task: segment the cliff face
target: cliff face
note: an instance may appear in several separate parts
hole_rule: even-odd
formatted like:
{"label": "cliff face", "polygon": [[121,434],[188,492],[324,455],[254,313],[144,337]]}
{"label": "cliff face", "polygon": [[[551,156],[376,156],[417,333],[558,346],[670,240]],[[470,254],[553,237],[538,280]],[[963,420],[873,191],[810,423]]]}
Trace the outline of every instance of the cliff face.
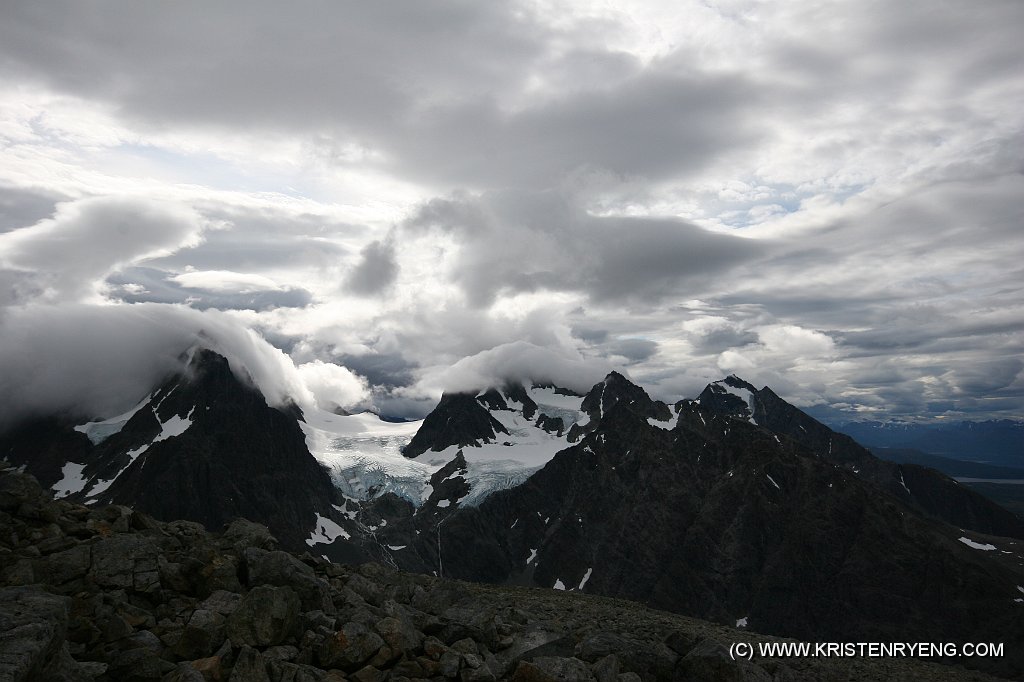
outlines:
{"label": "cliff face", "polygon": [[87,508],[65,500],[53,501],[31,477],[5,466],[0,473],[0,680],[162,680],[166,682],[211,680],[283,682],[417,680],[617,681],[662,680],[820,680],[824,679],[991,680],[984,674],[914,661],[773,659],[734,662],[727,653],[731,643],[779,640],[646,609],[634,603],[549,590],[489,587],[399,572],[374,563],[355,568],[279,551],[266,527],[239,519],[213,535],[194,522],[160,522],[143,513],[118,506]]}
{"label": "cliff face", "polygon": [[333,516],[332,506],[339,498],[326,471],[310,454],[296,416],[269,406],[262,393],[235,375],[225,357],[208,350],[198,350],[184,373],[167,378],[111,435],[81,432],[55,419],[40,420],[0,437],[0,456],[18,465],[24,465],[45,484],[66,488],[69,499],[96,504],[124,504],[163,520],[189,519],[217,529],[230,519],[240,516],[269,526],[285,547],[300,550],[319,516]]}

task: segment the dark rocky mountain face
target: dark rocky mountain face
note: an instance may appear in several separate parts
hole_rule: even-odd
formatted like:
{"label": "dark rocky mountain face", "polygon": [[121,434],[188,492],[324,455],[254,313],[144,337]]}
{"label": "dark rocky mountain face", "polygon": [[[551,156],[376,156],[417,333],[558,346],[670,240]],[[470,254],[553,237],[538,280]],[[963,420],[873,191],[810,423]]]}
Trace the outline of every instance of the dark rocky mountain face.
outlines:
{"label": "dark rocky mountain face", "polygon": [[111,503],[128,505],[164,520],[189,519],[215,530],[238,516],[268,525],[287,546],[299,549],[316,524],[317,514],[329,516],[337,494],[326,472],[309,453],[295,416],[270,407],[259,391],[233,374],[225,357],[203,349],[195,354],[185,374],[168,378],[116,433],[93,445],[84,434],[72,430],[68,424],[37,423],[10,434],[0,443],[0,450],[12,463],[25,465],[47,485],[59,484],[61,446],[70,444],[62,461],[82,465],[70,498],[98,504]]}
{"label": "dark rocky mountain face", "polygon": [[429,450],[440,451],[452,445],[463,447],[493,441],[498,433],[507,433],[505,427],[490,414],[485,402],[490,401],[493,410],[505,406],[504,400],[496,391],[486,393],[480,401],[471,393],[444,394],[438,405],[424,421],[419,430],[403,452],[408,457],[415,457]]}
{"label": "dark rocky mountain face", "polygon": [[[1024,542],[949,525],[933,517],[940,513],[992,524],[973,495],[959,508],[960,488],[935,486],[945,477],[917,467],[894,470],[916,495],[892,494],[891,471],[848,438],[833,433],[765,389],[738,396],[711,388],[697,401],[677,403],[673,421],[658,419],[672,412],[636,387],[627,388],[614,377],[590,391],[584,404],[592,418],[576,441],[520,486],[492,494],[475,507],[404,506],[401,521],[376,531],[380,543],[407,548],[393,555],[398,567],[477,581],[543,586],[627,598],[660,608],[801,639],[894,641],[903,638],[962,641],[987,638],[1024,645],[1024,614],[1017,585],[1024,585]],[[1024,655],[1009,664],[1021,674]]]}
{"label": "dark rocky mountain face", "polygon": [[784,400],[766,387],[759,390],[734,376],[708,386],[698,398],[699,403],[717,413],[749,420],[781,436],[787,437],[803,445],[822,458],[844,467],[927,515],[954,525],[988,534],[1024,538],[1024,521],[996,504],[945,475],[932,469],[907,463],[900,464],[880,459],[847,435],[835,432]]}

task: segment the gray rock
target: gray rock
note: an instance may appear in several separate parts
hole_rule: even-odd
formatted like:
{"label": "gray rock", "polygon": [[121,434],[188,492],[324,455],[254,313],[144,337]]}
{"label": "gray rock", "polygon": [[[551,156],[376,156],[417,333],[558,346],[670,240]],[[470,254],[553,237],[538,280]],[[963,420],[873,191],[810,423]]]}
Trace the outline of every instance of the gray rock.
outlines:
{"label": "gray rock", "polygon": [[266,662],[267,672],[271,682],[318,682],[326,676],[325,672],[312,666],[299,664],[277,660],[268,660],[265,652],[264,658]]}
{"label": "gray rock", "polygon": [[593,675],[598,682],[616,682],[617,678],[621,671],[621,666],[617,656],[614,654],[608,654],[592,664],[591,668]]}
{"label": "gray rock", "polygon": [[240,552],[244,552],[246,548],[253,547],[270,550],[277,548],[277,541],[266,526],[243,519],[236,519],[227,526],[222,536],[222,541]]}
{"label": "gray rock", "polygon": [[384,645],[384,640],[378,635],[359,623],[348,622],[332,636],[327,638],[319,648],[317,654],[318,662],[325,668],[338,668],[348,671],[357,670],[377,653]]}
{"label": "gray rock", "polygon": [[102,587],[128,590],[145,593],[153,593],[160,589],[160,579],[158,559],[158,549],[155,543],[148,538],[131,535],[117,535],[100,540],[92,546],[92,562],[89,575],[96,584]]}
{"label": "gray rock", "polygon": [[515,673],[520,676],[520,668],[531,666],[551,680],[562,682],[588,682],[594,679],[588,665],[583,661],[577,658],[555,657],[537,657],[531,662],[522,662]]}
{"label": "gray rock", "polygon": [[68,549],[54,553],[36,562],[35,572],[39,580],[50,585],[59,585],[85,576],[91,566],[91,547],[87,544],[79,544]]}
{"label": "gray rock", "polygon": [[179,638],[172,648],[173,653],[180,658],[189,660],[208,657],[225,641],[225,617],[218,613],[200,608],[193,612]]}
{"label": "gray rock", "polygon": [[301,600],[303,611],[320,610],[331,615],[336,611],[331,597],[329,584],[324,580],[315,576],[313,569],[286,552],[280,551],[268,551],[254,547],[248,547],[244,553],[248,578],[247,582],[250,587],[261,585],[289,586],[296,590]]}
{"label": "gray rock", "polygon": [[242,599],[242,595],[224,590],[217,590],[201,603],[198,608],[203,609],[226,616],[228,616],[236,610]]}
{"label": "gray rock", "polygon": [[174,670],[166,674],[161,682],[207,682],[202,674],[189,663],[179,663]]}
{"label": "gray rock", "polygon": [[589,636],[581,642],[578,648],[577,655],[584,661],[593,662],[610,654],[635,648],[632,643],[618,633],[603,631]]}
{"label": "gray rock", "polygon": [[377,622],[374,627],[376,631],[395,653],[411,653],[420,647],[425,636],[418,631],[406,620],[394,617],[386,617]]}
{"label": "gray rock", "polygon": [[75,680],[76,665],[70,657],[65,640],[70,599],[50,594],[33,587],[11,587],[0,590],[0,680],[10,680],[16,682],[38,680]]}
{"label": "gray rock", "polygon": [[236,660],[228,682],[271,682],[263,658],[259,652],[248,646],[243,646]]}
{"label": "gray rock", "polygon": [[296,634],[300,605],[299,598],[290,587],[282,587],[258,586],[245,595],[236,610],[227,618],[227,635],[235,646],[269,646],[281,644]]}

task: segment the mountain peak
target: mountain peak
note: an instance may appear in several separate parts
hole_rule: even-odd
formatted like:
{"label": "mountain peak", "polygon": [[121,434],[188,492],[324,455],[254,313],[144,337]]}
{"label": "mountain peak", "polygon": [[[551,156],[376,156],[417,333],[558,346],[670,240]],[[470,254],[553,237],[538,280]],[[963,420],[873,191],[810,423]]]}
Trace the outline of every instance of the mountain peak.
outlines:
{"label": "mountain peak", "polygon": [[758,397],[759,391],[752,385],[733,374],[722,379],[708,384],[698,397],[697,402],[706,407],[718,413],[747,420],[753,423],[759,423],[760,411],[758,407]]}

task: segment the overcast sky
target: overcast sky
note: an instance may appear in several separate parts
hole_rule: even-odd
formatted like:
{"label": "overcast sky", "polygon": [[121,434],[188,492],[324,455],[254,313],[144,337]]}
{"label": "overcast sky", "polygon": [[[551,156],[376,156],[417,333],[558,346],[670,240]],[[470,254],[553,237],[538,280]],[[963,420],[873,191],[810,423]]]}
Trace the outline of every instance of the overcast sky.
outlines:
{"label": "overcast sky", "polygon": [[1024,3],[1014,0],[764,2],[759,0],[528,2],[96,2],[5,2],[0,10],[0,385],[5,399],[21,394],[36,409],[73,407],[107,413],[137,396],[198,333],[248,358],[265,381],[328,406],[369,406],[412,417],[430,409],[440,393],[512,375],[587,386],[617,367],[663,400],[695,396],[708,381],[733,373],[834,418],[1024,417]]}

